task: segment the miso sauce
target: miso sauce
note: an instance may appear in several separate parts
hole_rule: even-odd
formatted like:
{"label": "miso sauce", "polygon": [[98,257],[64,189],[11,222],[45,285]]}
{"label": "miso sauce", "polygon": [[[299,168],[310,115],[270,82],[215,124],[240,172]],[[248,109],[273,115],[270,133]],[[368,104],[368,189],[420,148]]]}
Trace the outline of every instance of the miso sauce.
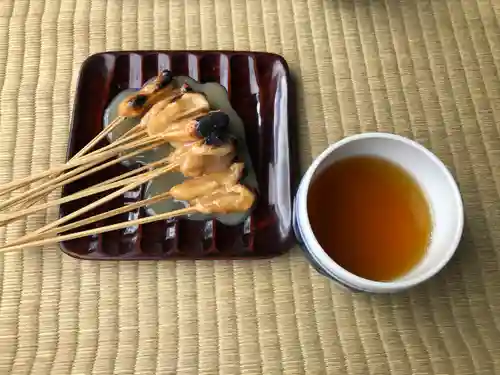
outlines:
{"label": "miso sauce", "polygon": [[426,198],[418,185],[408,173],[398,166],[386,160],[374,157],[361,156],[349,158],[336,162],[320,173],[311,184],[308,196],[308,214],[313,231],[322,247],[334,261],[347,270],[361,277],[378,281],[389,281],[404,275],[421,260],[426,251],[431,234],[432,224],[431,216]]}

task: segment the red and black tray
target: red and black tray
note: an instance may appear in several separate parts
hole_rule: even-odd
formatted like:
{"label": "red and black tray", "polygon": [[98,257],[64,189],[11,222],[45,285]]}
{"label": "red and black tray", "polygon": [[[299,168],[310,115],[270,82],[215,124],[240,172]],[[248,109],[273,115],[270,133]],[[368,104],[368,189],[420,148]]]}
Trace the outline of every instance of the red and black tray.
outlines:
{"label": "red and black tray", "polygon": [[[106,52],[90,56],[82,65],[75,100],[73,118],[68,149],[68,159],[101,131],[104,110],[114,96],[124,89],[141,87],[143,83],[165,68],[170,69],[174,75],[188,75],[201,82],[220,82],[227,90],[233,107],[245,123],[247,142],[258,180],[260,190],[257,205],[248,222],[231,228],[213,220],[202,222],[191,221],[183,218],[157,222],[61,243],[62,250],[72,256],[83,259],[108,260],[217,259],[245,259],[269,257],[279,255],[287,251],[293,243],[292,218],[292,203],[295,186],[295,158],[292,140],[294,117],[293,89],[287,64],[283,58],[275,54],[254,52],[186,51],[143,51],[139,52]],[[70,184],[63,189],[63,196],[71,194],[127,171],[126,167],[117,165]],[[85,218],[144,198],[142,187],[89,212]],[[144,208],[95,223],[93,228],[146,216]],[[102,197],[96,196],[71,202],[61,206],[59,215],[64,216]]]}

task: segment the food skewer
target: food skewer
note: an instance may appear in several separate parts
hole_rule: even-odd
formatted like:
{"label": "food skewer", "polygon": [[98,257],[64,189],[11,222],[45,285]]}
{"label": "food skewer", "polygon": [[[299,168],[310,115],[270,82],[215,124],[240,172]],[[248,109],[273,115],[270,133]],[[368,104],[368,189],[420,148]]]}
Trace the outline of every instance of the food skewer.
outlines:
{"label": "food skewer", "polygon": [[[120,108],[119,116],[114,120],[66,163],[63,166],[76,162],[89,155],[99,151],[99,149],[89,154],[87,153],[113,130],[117,127],[127,118],[136,117],[140,117],[146,113],[154,104],[166,97],[176,97],[179,92],[169,85],[172,81],[173,77],[169,70],[163,70],[155,79],[147,83],[136,93],[128,97]],[[56,175],[65,170],[59,166],[55,171],[52,169],[10,182],[0,186],[0,196],[11,192],[28,184],[51,176]]]}
{"label": "food skewer", "polygon": [[[113,199],[118,197],[122,194],[139,186],[161,175],[169,172],[179,167],[177,163],[172,163],[165,166],[143,174],[137,180],[110,194],[82,208],[55,221],[37,230],[31,235],[27,237],[32,237],[45,232],[69,221]],[[241,174],[242,166],[235,164],[231,171],[234,180],[235,173]],[[185,184],[196,184],[196,180],[190,180],[185,182]],[[203,178],[203,176],[197,180]]]}
{"label": "food skewer", "polygon": [[[140,124],[109,145],[84,156],[70,159],[70,161],[63,165],[21,180],[16,183],[4,185],[3,192],[10,192],[18,187],[46,177],[57,176],[56,180],[61,179],[59,174],[85,162],[89,163],[97,158],[111,157],[121,152],[150,143],[160,138],[165,140],[189,141],[203,136],[209,141],[216,140],[211,132],[205,129],[213,127],[213,118],[227,116],[217,112],[210,113],[208,103],[201,94],[193,93],[188,93],[185,100],[181,103],[170,106],[172,99],[178,100],[188,91],[184,86],[175,95],[171,95],[170,99],[157,102],[146,115]],[[30,201],[34,193],[33,189],[18,197],[0,204],[0,209],[7,207],[20,200]],[[176,126],[172,126],[170,132],[165,135],[165,117],[174,115],[177,110]],[[52,184],[54,179],[41,185],[46,187]],[[200,117],[200,120],[192,120],[193,117]],[[41,191],[41,187],[37,187],[35,192]],[[27,204],[28,207],[39,199]],[[227,120],[223,126],[227,126]]]}
{"label": "food skewer", "polygon": [[[149,146],[143,148],[141,151],[137,150],[121,157],[115,161],[109,162],[101,167],[95,167],[92,172],[85,174],[80,174],[78,178],[73,178],[64,182],[46,189],[49,192],[58,187],[76,180],[87,175],[124,160],[130,158],[143,152],[156,147],[173,140],[181,139],[193,141],[198,141],[205,135],[195,127],[192,119],[188,127],[180,130],[180,126],[165,129],[165,125],[159,132],[157,124],[155,132],[149,129],[147,135],[146,130],[136,130],[135,132],[129,131],[132,135],[123,139],[126,139],[142,134],[144,137],[131,143],[131,144],[113,148],[115,153],[124,149],[130,149],[144,144]],[[28,196],[27,200],[31,200],[35,198],[33,194],[41,189],[38,187],[35,191],[31,190],[25,194]],[[210,127],[205,123],[208,121],[202,122],[206,119],[206,115],[197,122],[205,128]],[[59,178],[43,185],[45,187],[49,186],[60,179]],[[107,156],[112,150],[106,150],[103,154]],[[0,209],[5,207],[5,203],[0,205]],[[149,123],[140,125],[145,128]],[[21,198],[12,198],[16,202]],[[138,129],[140,126],[137,126],[130,130]],[[159,143],[151,143],[156,141],[157,139]],[[214,118],[220,119],[220,116]],[[190,119],[184,119],[185,122]],[[10,205],[12,201],[8,201]]]}
{"label": "food skewer", "polygon": [[[97,144],[101,140],[104,138],[127,118],[135,118],[143,116],[154,104],[165,97],[169,96],[173,97],[177,95],[173,88],[169,86],[173,79],[171,72],[165,68],[153,81],[147,83],[136,93],[127,97],[120,109],[119,116],[116,118],[84,147],[71,158],[76,159],[83,156]],[[125,134],[119,138],[125,138],[130,135],[141,129],[134,128]]]}
{"label": "food skewer", "polygon": [[[193,202],[198,205],[201,203],[205,207],[209,207],[213,205],[213,201],[200,201],[200,197],[215,197],[215,193],[219,192],[215,199],[221,201],[233,192],[233,200],[225,203],[226,208],[231,209],[231,204],[241,201],[242,192],[236,189],[237,183],[242,174],[244,166],[242,163],[234,163],[228,170],[221,172],[217,172],[192,179],[186,181],[173,187],[167,192],[159,194],[149,199],[144,200],[100,214],[75,222],[62,226],[57,225],[53,228],[48,228],[41,233],[25,236],[7,245],[11,246],[35,240],[48,235],[53,235],[91,223],[109,217],[149,204],[168,198],[172,198],[188,202]],[[60,199],[64,200],[72,197],[77,199],[79,195],[85,194],[85,190],[67,197]],[[243,204],[250,206],[254,201],[248,201]],[[221,210],[221,207],[215,207],[215,210]],[[197,209],[201,212],[200,205]],[[94,188],[88,188],[87,192]],[[235,190],[238,195],[234,195]],[[243,193],[247,192],[244,188]],[[223,189],[221,198],[221,189]],[[253,197],[249,191],[248,194]]]}
{"label": "food skewer", "polygon": [[180,184],[175,186],[169,191],[162,193],[150,198],[129,204],[125,206],[72,223],[52,229],[43,233],[44,236],[57,234],[86,225],[123,213],[163,200],[171,198],[184,201],[192,201],[200,196],[206,195],[220,187],[228,188],[236,184],[242,173],[243,169],[243,164],[238,163],[232,165],[228,172],[220,172],[202,176],[195,179],[185,181]]}
{"label": "food skewer", "polygon": [[[64,170],[68,169],[74,164],[78,165],[85,161],[91,161],[102,156],[108,158],[125,151],[127,152],[139,146],[151,144],[157,140],[165,142],[178,141],[182,142],[199,140],[201,138],[211,141],[215,140],[214,134],[220,135],[228,123],[227,115],[219,112],[209,112],[208,103],[202,94],[188,93],[180,100],[187,90],[183,89],[177,95],[175,103],[167,100],[157,102],[138,125],[116,141],[101,149],[75,160],[71,160],[58,170],[46,171],[45,174],[56,175]],[[37,202],[43,195],[64,184],[59,181],[67,181],[65,177],[58,177],[43,184],[26,192],[20,196],[12,198],[0,204],[0,210],[20,201],[26,201],[22,207],[28,207]],[[175,122],[166,127],[166,116],[171,116]],[[69,177],[78,172],[71,171]],[[93,170],[99,170],[103,168],[97,167]],[[216,125],[222,120],[221,126]],[[71,181],[77,180],[74,177]]]}
{"label": "food skewer", "polygon": [[[30,238],[30,236],[26,236],[19,241],[8,244],[0,248],[0,253],[22,249],[29,247],[46,245],[102,233],[171,218],[196,213],[224,213],[233,212],[237,210],[248,210],[253,203],[253,194],[241,185],[237,184],[230,189],[221,188],[211,194],[197,198],[192,201],[193,205],[189,207],[165,213],[106,226],[69,234],[43,239],[38,238],[52,233],[48,231],[35,238]],[[82,220],[78,225],[86,225],[91,223],[96,220]],[[118,208],[114,213],[114,215],[122,212]],[[235,195],[230,193],[239,194],[239,200]],[[108,216],[109,212],[101,215]],[[64,229],[67,231],[71,224]],[[212,197],[218,197],[214,200],[211,200]],[[128,207],[121,207],[124,209]]]}
{"label": "food skewer", "polygon": [[[131,143],[128,148],[150,143],[158,139],[158,144],[154,143],[147,147],[153,148],[163,143],[174,140],[195,141],[205,136],[208,141],[213,134],[206,131],[215,126],[212,122],[222,121],[227,123],[227,116],[218,112],[210,112],[198,119],[193,120],[188,117],[186,113],[181,112],[181,115],[177,117],[181,124],[177,124],[166,129],[164,125],[160,127],[154,118],[148,117],[146,123],[140,125],[144,128],[147,128],[147,135],[145,130],[132,131],[139,128],[136,126],[130,132],[132,135],[127,136],[123,139],[130,139],[142,134],[144,137]],[[44,192],[34,196],[35,191],[31,190],[28,199],[30,200],[37,199],[55,188],[71,182],[102,169],[147,150],[149,148],[145,147],[139,151],[135,151],[103,165],[95,167],[90,171],[76,176],[69,179],[63,179],[59,178],[52,182],[58,182],[58,185],[53,185],[49,182],[41,186],[47,187]],[[188,98],[188,102],[196,102],[198,106],[191,111],[191,115],[201,115],[206,113],[206,108],[207,104],[204,99],[200,100],[199,94],[192,94],[193,98]],[[119,148],[114,148],[115,152],[122,149],[125,145]],[[219,133],[224,127],[218,126]],[[102,150],[101,154],[106,154]],[[39,192],[41,187],[37,187]],[[8,201],[9,205],[13,201]],[[0,204],[0,208],[5,207]],[[68,177],[71,177],[71,171]],[[20,200],[15,198],[14,201]],[[159,108],[164,109],[164,107]]]}
{"label": "food skewer", "polygon": [[[140,129],[138,125],[128,132],[129,136],[121,137],[116,142],[85,156],[91,160],[102,155],[102,159],[109,158],[124,151],[129,151],[139,146],[151,144],[155,146],[149,147],[151,149],[169,141],[180,137],[195,139],[199,139],[199,136],[186,134],[177,129],[160,132],[150,135],[147,134],[146,130]],[[29,206],[37,201],[39,196],[43,196],[44,194],[33,195],[45,188],[47,193],[64,184],[52,185],[61,181],[71,182],[60,176],[24,193],[24,195],[13,198],[0,204],[0,209],[6,208],[14,203],[24,200],[29,201],[34,200],[29,204],[24,206]],[[140,151],[135,151],[127,156],[119,158],[119,161],[107,163],[106,166],[114,164],[125,159],[139,154],[148,150],[145,148]],[[70,161],[63,169],[69,169],[70,164],[81,164],[82,159]],[[73,171],[66,176],[69,177],[77,173]],[[94,171],[100,170],[105,167],[95,168]],[[122,144],[128,141],[134,142],[127,144]],[[142,138],[135,140],[138,136],[142,136]],[[154,144],[157,140],[159,144]],[[191,129],[191,133],[195,130]],[[77,180],[73,178],[71,181]],[[84,177],[82,174],[80,177]],[[48,174],[47,170],[45,173]]]}

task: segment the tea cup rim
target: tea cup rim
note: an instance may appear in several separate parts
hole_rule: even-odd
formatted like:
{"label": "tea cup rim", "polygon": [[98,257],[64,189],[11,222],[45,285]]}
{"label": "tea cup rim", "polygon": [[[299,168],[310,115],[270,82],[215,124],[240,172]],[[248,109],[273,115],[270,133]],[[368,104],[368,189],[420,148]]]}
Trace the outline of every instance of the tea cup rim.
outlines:
{"label": "tea cup rim", "polygon": [[[457,184],[451,173],[442,161],[433,153],[417,142],[402,136],[390,133],[375,132],[352,135],[344,138],[326,148],[311,164],[302,179],[297,196],[303,197],[297,200],[297,215],[301,215],[302,226],[300,226],[301,232],[311,246],[311,255],[324,271],[332,278],[354,289],[378,293],[393,292],[407,289],[428,280],[438,273],[450,260],[456,251],[462,237],[464,221],[463,201]],[[426,271],[410,279],[386,281],[376,281],[361,277],[345,269],[333,260],[320,245],[313,232],[309,219],[307,207],[307,196],[312,178],[318,168],[330,154],[346,144],[365,139],[376,139],[386,139],[401,142],[418,150],[435,164],[444,176],[453,193],[453,197],[459,215],[457,224],[449,241],[449,245],[437,263]]]}

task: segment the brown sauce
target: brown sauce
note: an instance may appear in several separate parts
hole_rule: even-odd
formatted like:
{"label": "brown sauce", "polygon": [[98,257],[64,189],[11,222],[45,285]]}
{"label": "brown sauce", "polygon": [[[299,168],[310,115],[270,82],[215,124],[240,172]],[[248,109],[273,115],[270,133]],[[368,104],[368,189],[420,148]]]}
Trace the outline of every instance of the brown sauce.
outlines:
{"label": "brown sauce", "polygon": [[334,261],[347,270],[361,277],[378,281],[389,281],[405,274],[422,259],[427,247],[431,232],[432,222],[427,201],[419,186],[408,173],[398,166],[390,162],[379,158],[364,156],[356,156],[336,162],[320,173],[311,184],[308,195],[308,210],[310,222],[315,235],[322,247]]}

